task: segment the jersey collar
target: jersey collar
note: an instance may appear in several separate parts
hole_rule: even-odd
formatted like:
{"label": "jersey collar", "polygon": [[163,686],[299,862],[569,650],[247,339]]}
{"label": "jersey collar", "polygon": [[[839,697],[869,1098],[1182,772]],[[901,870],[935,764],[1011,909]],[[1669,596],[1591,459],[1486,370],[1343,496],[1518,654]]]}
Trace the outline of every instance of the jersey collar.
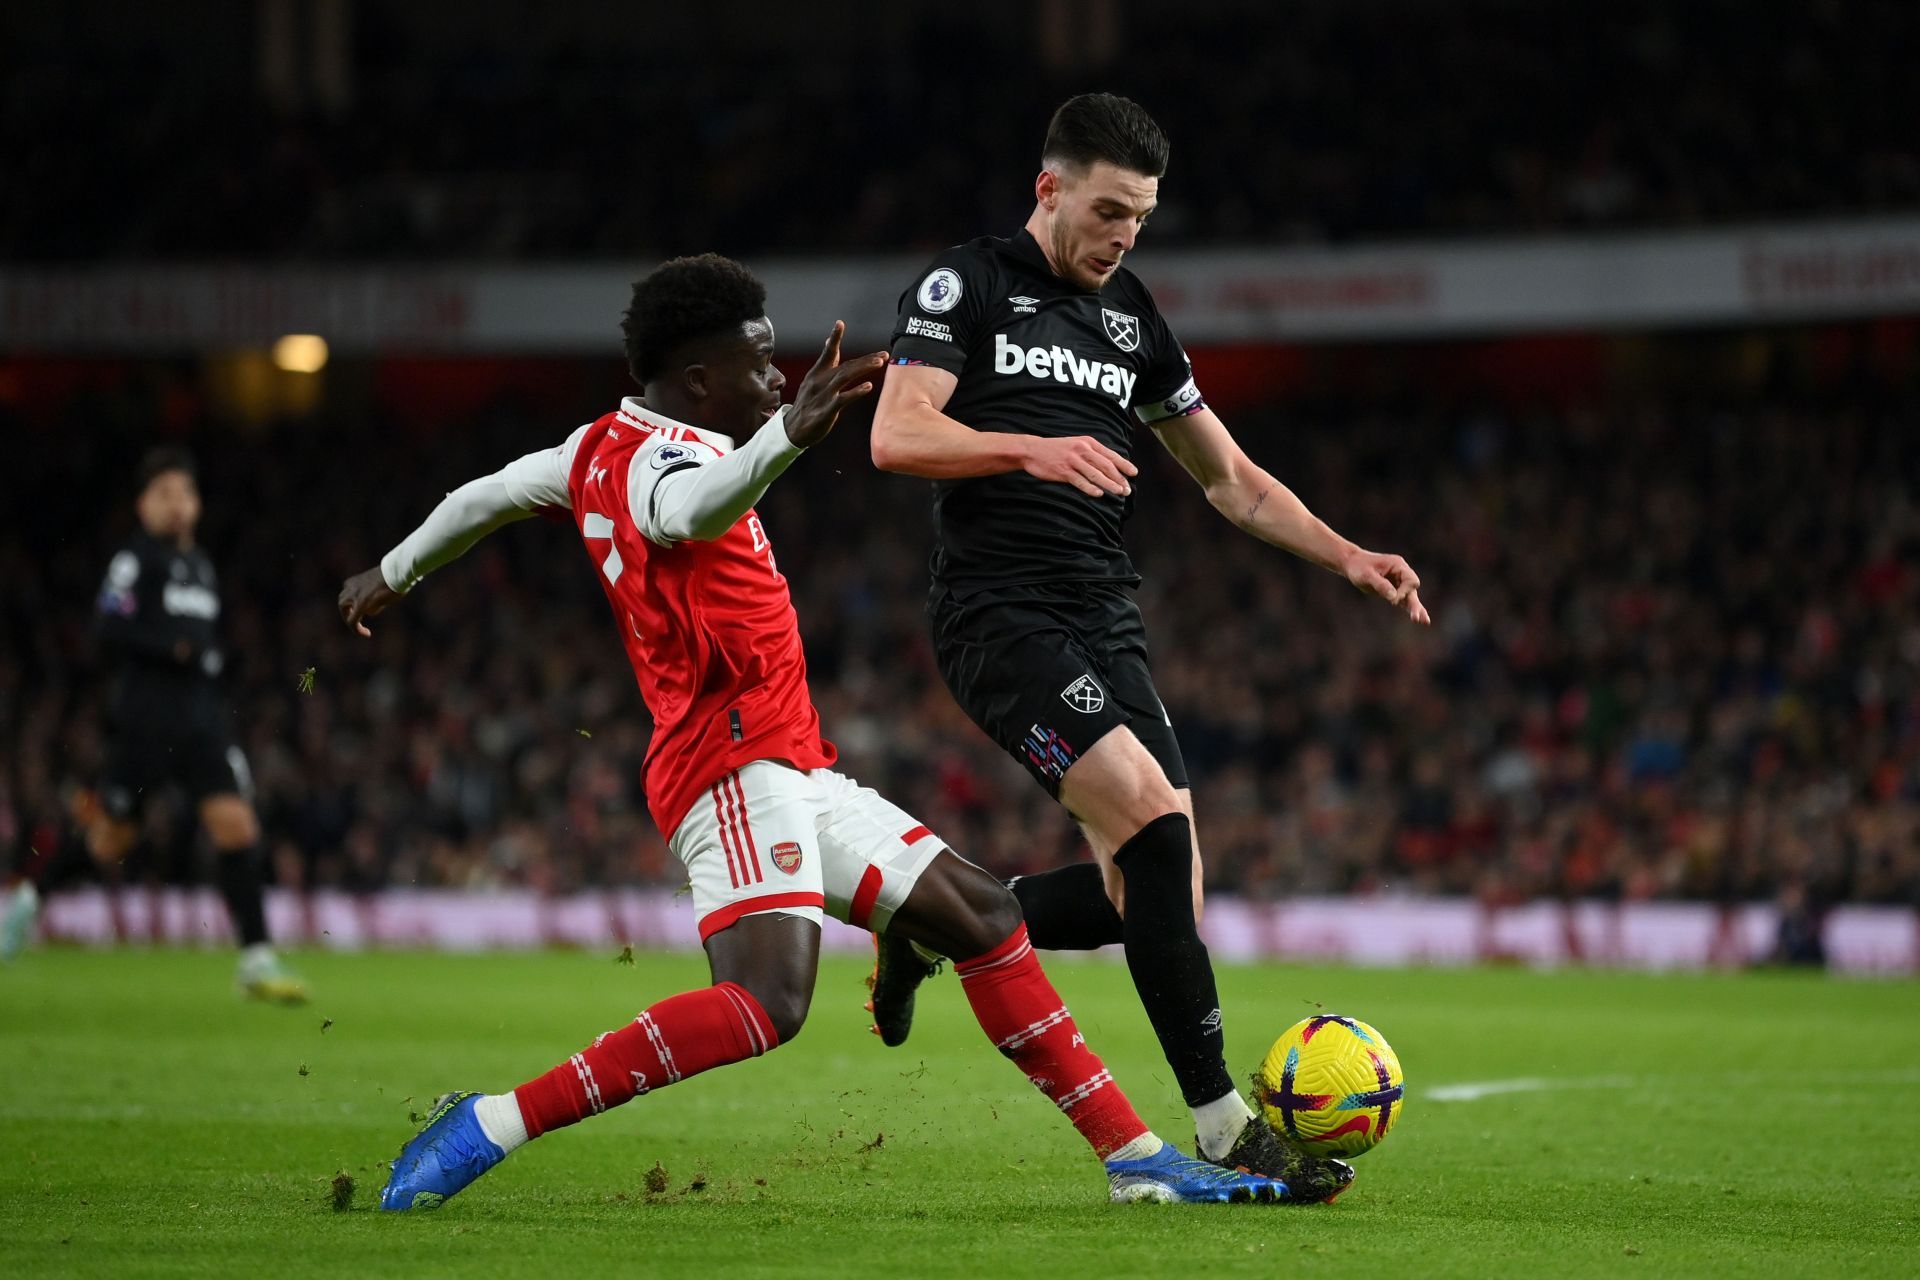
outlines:
{"label": "jersey collar", "polygon": [[1015,256],[1046,273],[1058,277],[1032,233],[1023,226],[1007,241],[1009,251]]}
{"label": "jersey collar", "polygon": [[652,431],[666,434],[669,439],[693,439],[724,453],[734,449],[734,440],[727,435],[698,428],[678,421],[643,405],[637,397],[628,396],[622,399],[618,416],[631,424]]}
{"label": "jersey collar", "polygon": [[1089,294],[1089,291],[1056,272],[1034,235],[1023,226],[1007,242],[1007,252],[1016,258],[1049,277],[1060,286],[1081,294]]}

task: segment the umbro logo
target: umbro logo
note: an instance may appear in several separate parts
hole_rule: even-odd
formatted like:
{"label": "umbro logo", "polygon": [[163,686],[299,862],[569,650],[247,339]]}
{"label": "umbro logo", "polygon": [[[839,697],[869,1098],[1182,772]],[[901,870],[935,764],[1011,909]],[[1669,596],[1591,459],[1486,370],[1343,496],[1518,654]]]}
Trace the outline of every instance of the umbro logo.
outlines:
{"label": "umbro logo", "polygon": [[1220,1009],[1216,1008],[1208,1013],[1201,1021],[1202,1028],[1206,1031],[1217,1032],[1221,1031],[1223,1021]]}
{"label": "umbro logo", "polygon": [[1023,313],[1033,314],[1037,312],[1038,299],[1026,296],[1012,296],[1007,299],[1013,306],[1016,314]]}

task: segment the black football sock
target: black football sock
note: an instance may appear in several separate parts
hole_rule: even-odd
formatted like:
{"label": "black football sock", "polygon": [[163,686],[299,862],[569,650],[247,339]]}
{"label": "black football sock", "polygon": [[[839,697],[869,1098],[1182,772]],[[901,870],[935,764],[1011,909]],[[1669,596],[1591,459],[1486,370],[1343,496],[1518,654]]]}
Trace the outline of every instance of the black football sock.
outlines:
{"label": "black football sock", "polygon": [[216,879],[220,893],[227,907],[242,948],[268,942],[259,865],[259,849],[256,845],[238,849],[216,851]]}
{"label": "black football sock", "polygon": [[1035,874],[1017,877],[1008,883],[1023,912],[1031,943],[1039,949],[1068,951],[1089,950],[1124,942],[1122,921],[1107,895],[1099,865],[1092,863],[1078,863]]}
{"label": "black football sock", "polygon": [[1124,876],[1126,909],[1123,928],[1126,960],[1137,991],[1188,1106],[1197,1107],[1236,1092],[1224,1061],[1219,999],[1208,952],[1197,931],[1192,902],[1192,852],[1190,823],[1186,815],[1172,812],[1146,825],[1116,852],[1115,861]]}

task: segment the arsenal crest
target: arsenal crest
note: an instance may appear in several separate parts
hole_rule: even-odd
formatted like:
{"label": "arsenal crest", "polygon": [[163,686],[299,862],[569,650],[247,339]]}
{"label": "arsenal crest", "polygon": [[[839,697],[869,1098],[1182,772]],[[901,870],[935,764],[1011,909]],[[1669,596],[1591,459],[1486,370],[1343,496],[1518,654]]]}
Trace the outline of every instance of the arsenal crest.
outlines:
{"label": "arsenal crest", "polygon": [[1102,316],[1107,334],[1121,351],[1132,352],[1138,348],[1140,336],[1140,323],[1137,317],[1109,309],[1102,308]]}
{"label": "arsenal crest", "polygon": [[803,855],[801,847],[795,842],[788,841],[774,844],[770,851],[772,860],[777,868],[784,873],[791,875],[796,873],[802,863]]}

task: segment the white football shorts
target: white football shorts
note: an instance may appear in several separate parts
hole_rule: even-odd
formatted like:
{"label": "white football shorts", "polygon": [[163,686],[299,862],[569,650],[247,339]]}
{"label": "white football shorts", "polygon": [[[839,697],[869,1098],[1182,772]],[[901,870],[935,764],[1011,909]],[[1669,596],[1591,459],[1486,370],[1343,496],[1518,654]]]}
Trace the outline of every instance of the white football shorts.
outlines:
{"label": "white football shorts", "polygon": [[803,771],[777,761],[756,761],[724,776],[696,801],[670,839],[669,847],[688,870],[702,941],[747,915],[779,911],[820,922],[824,912],[859,928],[882,932],[930,862],[946,845],[925,826],[874,791],[831,769]]}

